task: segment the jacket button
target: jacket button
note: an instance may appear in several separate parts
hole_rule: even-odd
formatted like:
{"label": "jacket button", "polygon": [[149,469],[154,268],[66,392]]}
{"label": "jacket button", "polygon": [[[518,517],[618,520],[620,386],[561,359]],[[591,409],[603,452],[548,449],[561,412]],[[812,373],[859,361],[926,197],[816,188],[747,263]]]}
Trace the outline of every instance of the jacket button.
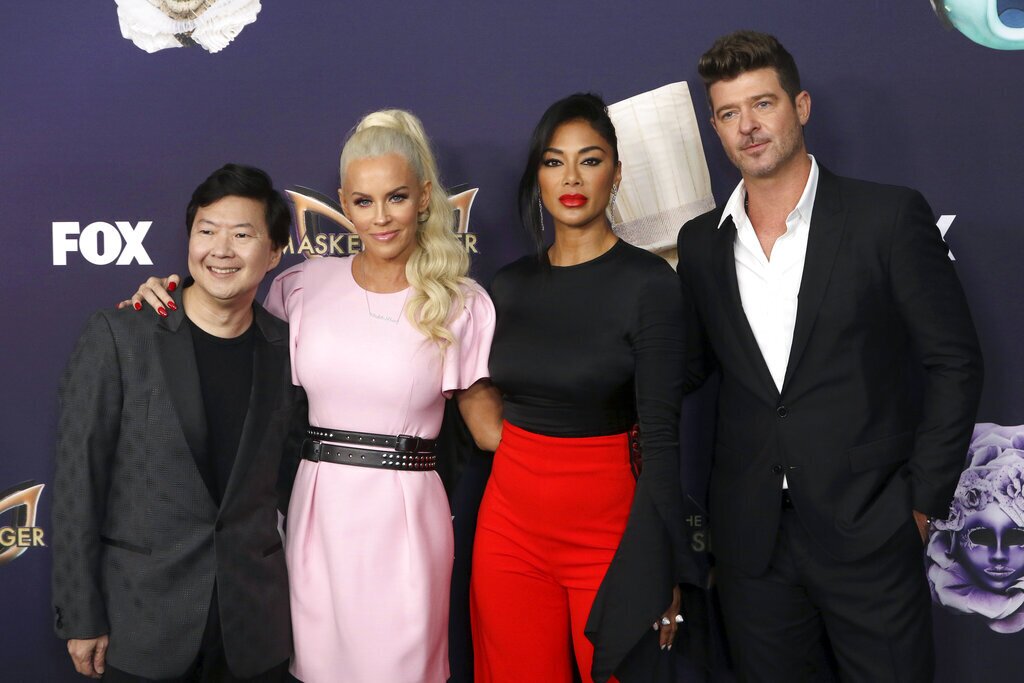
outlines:
{"label": "jacket button", "polygon": [[771,467],[771,471],[775,474],[782,474],[784,470],[783,466],[779,464],[776,464]]}
{"label": "jacket button", "polygon": [[222,521],[217,521],[215,525],[215,531],[218,532],[222,531],[224,524]]}
{"label": "jacket button", "polygon": [[781,405],[777,407],[777,413],[780,418],[785,418],[788,414],[788,410],[785,405]]}

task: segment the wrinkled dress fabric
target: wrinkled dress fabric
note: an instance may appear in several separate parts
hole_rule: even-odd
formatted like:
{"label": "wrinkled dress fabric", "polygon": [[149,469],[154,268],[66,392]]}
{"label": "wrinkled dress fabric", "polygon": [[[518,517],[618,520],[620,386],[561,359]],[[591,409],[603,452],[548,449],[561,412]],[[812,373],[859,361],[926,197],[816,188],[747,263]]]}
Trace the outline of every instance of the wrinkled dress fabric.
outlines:
{"label": "wrinkled dress fabric", "polygon": [[[295,648],[291,673],[306,683],[345,681],[351,683],[443,683],[448,675],[447,627],[453,544],[451,517],[445,492],[437,472],[398,471],[302,460],[297,473],[287,519],[286,546]],[[465,305],[449,325],[458,343],[443,352],[412,326],[404,314],[410,291],[382,294],[362,290],[351,276],[351,258],[323,258],[300,263],[274,279],[265,307],[289,321],[293,379],[309,396],[309,424],[334,429],[434,438],[440,429],[446,396],[485,377],[495,314],[487,294],[475,285],[465,285]]]}

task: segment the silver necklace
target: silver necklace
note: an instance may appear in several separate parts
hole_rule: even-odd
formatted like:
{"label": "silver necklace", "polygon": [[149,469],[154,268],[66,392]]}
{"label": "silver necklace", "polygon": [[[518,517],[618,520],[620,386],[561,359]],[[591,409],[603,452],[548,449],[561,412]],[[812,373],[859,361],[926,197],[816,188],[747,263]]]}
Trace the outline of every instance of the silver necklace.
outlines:
{"label": "silver necklace", "polygon": [[[369,299],[369,291],[365,288],[361,287],[363,290],[368,314],[371,318],[394,324],[399,323],[409,296],[410,288],[406,288],[406,294],[401,308],[396,316],[391,316],[373,311]],[[360,272],[366,282],[365,267],[360,261]]]}
{"label": "silver necklace", "polygon": [[406,304],[409,294],[407,289],[406,294],[402,307],[396,316],[392,317],[381,313],[377,313],[373,311],[370,304],[367,290],[363,289],[366,302],[368,315],[372,318],[375,319],[388,322],[396,325],[400,320]]}

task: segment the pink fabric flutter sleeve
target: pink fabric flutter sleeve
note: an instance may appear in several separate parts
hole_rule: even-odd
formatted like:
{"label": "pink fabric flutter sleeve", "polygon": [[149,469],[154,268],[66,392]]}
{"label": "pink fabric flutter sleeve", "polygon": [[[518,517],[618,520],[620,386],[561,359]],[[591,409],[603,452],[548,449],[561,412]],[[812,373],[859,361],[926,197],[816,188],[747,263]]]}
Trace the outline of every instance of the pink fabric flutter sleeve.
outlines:
{"label": "pink fabric flutter sleeve", "polygon": [[292,383],[298,386],[299,382],[296,373],[296,364],[294,360],[296,356],[298,335],[301,325],[301,319],[303,292],[303,284],[307,262],[302,262],[286,270],[277,276],[272,283],[263,305],[266,310],[289,323],[289,349],[291,357]]}
{"label": "pink fabric flutter sleeve", "polygon": [[442,380],[442,391],[449,399],[454,391],[466,389],[480,379],[489,377],[488,364],[489,354],[495,326],[495,309],[486,291],[474,282],[463,287],[464,299],[463,310],[452,322],[451,329],[456,342],[445,350]]}

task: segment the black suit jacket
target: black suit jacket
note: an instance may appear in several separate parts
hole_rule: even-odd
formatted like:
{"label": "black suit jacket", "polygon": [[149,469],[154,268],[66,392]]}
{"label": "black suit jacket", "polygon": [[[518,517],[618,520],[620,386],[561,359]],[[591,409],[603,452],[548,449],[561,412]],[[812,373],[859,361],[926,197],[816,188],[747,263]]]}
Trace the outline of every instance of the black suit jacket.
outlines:
{"label": "black suit jacket", "polygon": [[917,191],[838,177],[821,168],[801,285],[792,348],[782,390],[777,389],[744,314],[737,285],[734,254],[735,227],[730,217],[718,228],[721,208],[686,223],[678,238],[679,268],[690,332],[687,387],[696,388],[716,368],[722,373],[710,493],[713,552],[718,562],[757,574],[768,565],[779,521],[781,483],[785,473],[800,521],[828,553],[843,562],[862,557],[874,550],[910,519],[913,508],[936,517],[946,515],[970,438],[982,383],[982,359],[966,301],[929,206]]}
{"label": "black suit jacket", "polygon": [[175,297],[179,308],[165,319],[129,310],[97,312],[89,319],[62,380],[53,513],[53,599],[56,633],[62,638],[90,638],[109,633],[108,662],[119,669],[148,678],[159,679],[181,675],[198,653],[216,581],[225,654],[235,676],[253,676],[287,659],[292,649],[286,568],[277,523],[279,473],[283,453],[296,454],[306,407],[303,392],[291,384],[286,324],[254,304],[256,333],[252,390],[239,448],[221,506],[217,506],[199,471],[195,458],[206,446],[205,415],[191,335],[184,319],[179,290]]}

